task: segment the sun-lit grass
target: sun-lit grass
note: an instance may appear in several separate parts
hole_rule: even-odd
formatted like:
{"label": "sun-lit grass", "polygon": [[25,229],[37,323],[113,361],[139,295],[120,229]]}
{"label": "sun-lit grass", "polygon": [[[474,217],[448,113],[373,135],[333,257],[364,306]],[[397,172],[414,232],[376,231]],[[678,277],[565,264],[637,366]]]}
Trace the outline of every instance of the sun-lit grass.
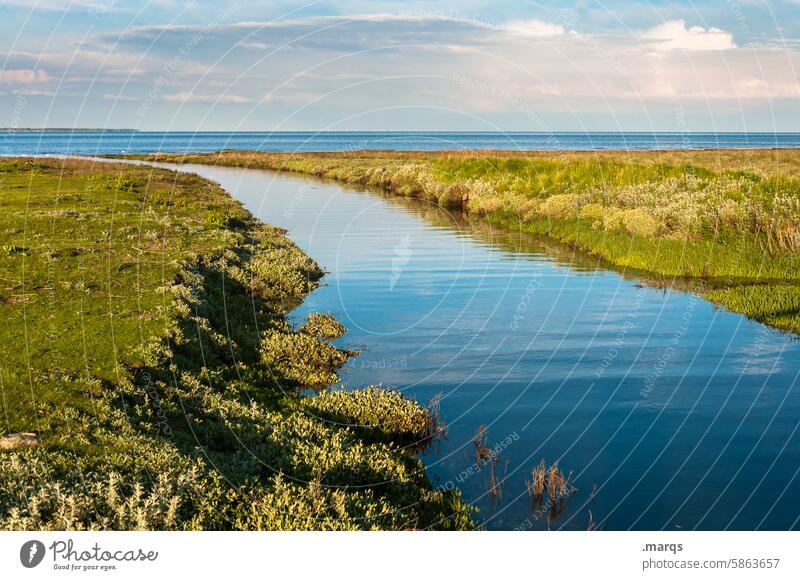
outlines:
{"label": "sun-lit grass", "polygon": [[722,305],[732,311],[740,313],[774,327],[800,334],[800,287],[784,285],[746,285],[708,292],[706,296],[709,300]]}
{"label": "sun-lit grass", "polygon": [[[469,528],[471,511],[456,494],[433,489],[420,460],[404,448],[411,438],[425,437],[430,414],[413,401],[379,389],[305,397],[300,393],[309,386],[320,389],[337,380],[337,369],[353,354],[329,344],[345,330],[329,316],[314,314],[298,329],[288,324],[285,317],[318,283],[322,271],[277,229],[261,224],[217,186],[198,177],[149,168],[74,161],[21,159],[0,161],[0,229],[2,233],[0,307],[0,383],[3,433],[36,433],[38,444],[0,450],[0,529],[344,529]],[[381,438],[369,430],[380,424]]]}

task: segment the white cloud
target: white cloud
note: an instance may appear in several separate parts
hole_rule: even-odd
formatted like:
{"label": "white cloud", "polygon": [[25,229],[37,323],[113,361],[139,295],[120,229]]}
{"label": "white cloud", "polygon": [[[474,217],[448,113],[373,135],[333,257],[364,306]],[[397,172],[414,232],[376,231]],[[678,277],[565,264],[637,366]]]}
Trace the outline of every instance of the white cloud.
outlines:
{"label": "white cloud", "polygon": [[240,42],[239,45],[244,48],[249,48],[257,50],[265,50],[270,48],[270,45],[264,43],[258,42]]}
{"label": "white cloud", "polygon": [[665,22],[645,31],[640,35],[643,40],[653,42],[657,50],[664,51],[679,49],[689,51],[730,50],[736,48],[732,34],[718,28],[705,28],[698,26],[687,27],[685,20],[679,19]]}
{"label": "white cloud", "polygon": [[239,104],[248,103],[254,100],[248,97],[233,95],[212,95],[198,94],[191,92],[182,92],[163,96],[164,100],[176,102],[218,103]]}
{"label": "white cloud", "polygon": [[[341,16],[319,17],[278,22],[238,22],[211,29],[195,49],[197,61],[208,65],[196,90],[200,94],[180,93],[164,97],[171,101],[257,103],[265,93],[280,102],[314,102],[319,99],[331,108],[371,108],[392,102],[410,105],[428,101],[432,78],[448,79],[458,72],[505,88],[509,93],[545,108],[561,107],[570,110],[601,109],[611,100],[664,101],[678,98],[696,101],[787,98],[797,96],[797,83],[792,71],[798,58],[797,52],[752,45],[738,49],[730,33],[715,27],[688,26],[684,20],[671,20],[649,29],[622,35],[602,35],[568,31],[560,24],[534,19],[505,22],[411,13],[399,15]],[[152,53],[174,53],[195,32],[193,27],[152,26],[122,32],[119,41],[127,50],[139,50],[142,33],[147,35],[146,48]],[[475,105],[477,110],[509,110],[508,103],[473,90],[453,91],[442,87],[450,106],[460,110]],[[213,83],[222,79],[226,87],[236,80],[236,94],[217,98]],[[357,70],[365,82],[350,90],[346,75]],[[223,62],[218,56],[236,46],[254,49],[233,53]],[[283,47],[279,56],[261,56],[264,49]],[[543,39],[534,54],[529,50],[531,39]],[[326,80],[318,78],[321,70],[330,77]]]}
{"label": "white cloud", "polygon": [[8,69],[0,71],[0,82],[4,83],[23,84],[29,84],[45,82],[49,80],[49,76],[44,70],[24,69]]}
{"label": "white cloud", "polygon": [[559,36],[564,34],[565,30],[563,26],[546,22],[538,19],[530,19],[526,20],[518,20],[509,22],[504,28],[513,34],[521,36],[541,38]]}
{"label": "white cloud", "polygon": [[143,100],[137,97],[116,94],[110,93],[104,93],[100,97],[106,100],[118,102],[138,102]]}

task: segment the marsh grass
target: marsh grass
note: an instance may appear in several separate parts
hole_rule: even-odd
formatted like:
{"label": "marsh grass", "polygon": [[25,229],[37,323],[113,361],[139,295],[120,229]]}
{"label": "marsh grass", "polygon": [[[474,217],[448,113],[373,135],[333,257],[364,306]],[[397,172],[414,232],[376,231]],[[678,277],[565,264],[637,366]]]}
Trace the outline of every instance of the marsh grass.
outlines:
{"label": "marsh grass", "polygon": [[572,493],[573,489],[571,482],[572,473],[566,476],[559,468],[557,462],[549,467],[547,478],[547,491],[549,497],[560,500],[565,498]]}
{"label": "marsh grass", "polygon": [[[493,501],[502,495],[505,484],[509,462],[503,459],[499,453],[488,444],[488,428],[484,425],[480,425],[477,430],[473,439],[473,443],[475,459],[475,465],[481,468],[487,466],[489,470],[488,483],[488,491]],[[504,465],[504,473],[499,477],[495,466],[502,461]]]}
{"label": "marsh grass", "polygon": [[428,405],[428,412],[430,417],[429,430],[429,438],[432,440],[447,439],[448,435],[448,430],[447,425],[443,417],[441,407],[442,397],[442,393],[438,393],[432,397],[432,398]]}
{"label": "marsh grass", "polygon": [[745,285],[709,291],[704,295],[713,302],[723,305],[731,311],[740,313],[766,324],[784,330],[800,334],[800,286],[774,284],[770,285],[756,284],[754,285]]}
{"label": "marsh grass", "polygon": [[556,462],[548,467],[544,459],[531,469],[531,479],[526,481],[526,486],[533,510],[548,511],[548,522],[562,512],[569,497],[577,491],[571,480],[573,474],[565,475]]}
{"label": "marsh grass", "polygon": [[[0,307],[5,324],[0,329],[0,367],[3,395],[3,433],[37,433],[37,445],[0,452],[0,529],[471,529],[471,511],[456,493],[434,490],[417,455],[407,446],[430,433],[434,421],[428,410],[390,390],[371,388],[351,392],[325,391],[351,353],[330,345],[345,329],[329,315],[313,314],[296,328],[285,317],[317,284],[323,272],[278,229],[261,224],[220,188],[196,176],[146,168],[75,161],[19,159],[0,162],[3,246],[26,249],[0,253]],[[321,394],[311,397],[301,396],[311,386]]]}
{"label": "marsh grass", "polygon": [[542,459],[539,464],[532,468],[531,476],[531,480],[526,481],[529,496],[534,504],[540,503],[543,500],[546,487],[547,477],[547,471],[544,459]]}
{"label": "marsh grass", "polygon": [[282,154],[229,151],[209,154],[144,156],[150,160],[215,164],[299,172],[363,187],[373,187],[398,195],[416,197],[475,216],[505,229],[547,236],[595,256],[616,267],[671,279],[679,278],[719,280],[762,282],[765,300],[744,305],[736,292],[707,294],[708,299],[780,329],[797,331],[796,311],[776,313],[770,304],[770,284],[799,280],[800,239],[800,152],[793,150],[714,150],[708,151],[638,152],[369,152]]}

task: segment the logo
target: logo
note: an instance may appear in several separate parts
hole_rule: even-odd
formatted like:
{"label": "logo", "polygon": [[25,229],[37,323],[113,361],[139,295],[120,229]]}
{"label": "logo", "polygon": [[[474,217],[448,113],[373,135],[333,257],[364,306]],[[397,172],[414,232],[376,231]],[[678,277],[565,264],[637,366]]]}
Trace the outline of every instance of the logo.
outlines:
{"label": "logo", "polygon": [[407,232],[403,239],[393,247],[393,256],[391,262],[391,275],[389,287],[391,292],[399,280],[402,274],[404,267],[410,260],[413,254],[411,247],[411,237]]}
{"label": "logo", "polygon": [[40,564],[45,555],[45,547],[43,543],[37,540],[30,540],[23,544],[20,550],[20,560],[23,566],[27,568],[33,568]]}

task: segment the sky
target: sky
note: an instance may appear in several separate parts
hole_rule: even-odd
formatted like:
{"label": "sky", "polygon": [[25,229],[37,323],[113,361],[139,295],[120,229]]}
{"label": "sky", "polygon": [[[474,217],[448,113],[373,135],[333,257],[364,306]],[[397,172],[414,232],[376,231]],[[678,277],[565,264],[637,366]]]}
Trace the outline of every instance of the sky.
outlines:
{"label": "sky", "polygon": [[322,131],[387,130],[506,131],[800,131],[800,0],[672,1],[631,2],[626,0],[562,2],[514,0],[480,1],[246,1],[0,0],[0,127],[129,128],[143,130],[205,130]]}

